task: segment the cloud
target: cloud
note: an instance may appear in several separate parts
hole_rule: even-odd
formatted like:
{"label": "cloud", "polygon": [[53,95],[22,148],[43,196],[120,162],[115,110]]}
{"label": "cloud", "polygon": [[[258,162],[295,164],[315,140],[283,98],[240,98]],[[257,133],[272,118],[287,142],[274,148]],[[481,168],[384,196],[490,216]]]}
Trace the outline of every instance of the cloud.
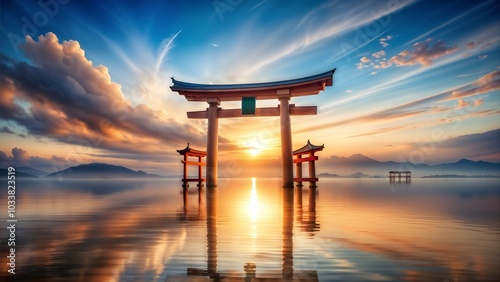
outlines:
{"label": "cloud", "polygon": [[393,65],[392,62],[388,61],[382,61],[380,62],[376,65],[373,67],[376,69],[385,69],[391,67]]}
{"label": "cloud", "polygon": [[443,150],[456,151],[455,156],[459,155],[465,158],[486,157],[484,156],[494,155],[499,153],[498,140],[500,140],[500,129],[495,129],[487,132],[464,135],[451,138],[443,141],[439,143],[437,147],[443,149]]}
{"label": "cloud", "polygon": [[455,99],[468,97],[483,94],[492,91],[500,90],[500,70],[496,70],[483,76],[476,81],[452,92],[448,99]]}
{"label": "cloud", "polygon": [[439,30],[445,29],[449,29],[450,25],[456,28],[456,27],[460,26],[461,23],[467,23],[466,19],[470,18],[470,16],[477,12],[477,11],[487,7],[489,5],[496,5],[496,1],[495,0],[491,0],[489,1],[485,1],[471,9],[466,10],[465,12],[457,16],[438,26],[413,39],[409,43],[415,42],[430,35]]}
{"label": "cloud", "polygon": [[478,58],[481,60],[488,58],[488,55],[486,54],[484,55],[480,55]]}
{"label": "cloud", "polygon": [[25,150],[21,148],[15,147],[11,149],[11,156],[9,156],[4,152],[0,150],[0,167],[4,168],[9,166],[20,167],[26,167],[37,168],[43,170],[47,172],[53,172],[59,169],[66,168],[71,165],[75,165],[77,164],[76,160],[57,156],[51,156],[51,158],[47,158],[36,156],[32,156]]}
{"label": "cloud", "polygon": [[370,66],[367,64],[365,64],[371,62],[371,60],[367,57],[363,57],[361,58],[360,59],[360,63],[356,64],[357,68],[360,69],[364,68],[368,68]]}
{"label": "cloud", "polygon": [[[387,60],[385,57],[387,53],[383,50],[374,53],[370,55],[377,59],[373,65],[373,69],[385,69],[394,66],[409,66],[417,64],[420,64],[426,67],[430,66],[433,61],[445,55],[456,51],[459,47],[448,47],[443,41],[439,40],[432,45],[432,39],[428,39],[424,41],[413,44],[414,49],[410,51],[409,50],[405,50]],[[360,67],[358,63],[358,70],[365,66]]]}
{"label": "cloud", "polygon": [[0,99],[0,117],[5,120],[11,120],[25,128],[31,136],[44,137],[64,143],[82,145],[121,152],[148,153],[154,154],[163,153],[162,147],[183,147],[187,141],[199,146],[205,143],[204,133],[191,125],[181,123],[161,111],[156,111],[143,104],[133,105],[125,98],[120,85],[112,81],[107,68],[101,65],[95,66],[86,57],[78,42],[71,40],[60,43],[54,33],[49,33],[38,37],[38,42],[27,36],[26,41],[20,48],[34,65],[23,62],[16,62],[4,55],[0,56],[2,75],[0,79],[1,92]]}
{"label": "cloud", "polygon": [[393,64],[401,66],[410,65],[420,64],[424,66],[430,66],[433,60],[435,60],[447,54],[449,54],[458,50],[458,46],[448,47],[445,41],[439,40],[433,44],[432,43],[433,40],[430,38],[422,42],[418,42],[413,45],[414,49],[413,51],[406,50],[391,58],[390,60]]}
{"label": "cloud", "polygon": [[359,60],[363,63],[366,63],[372,61],[367,57],[363,57]]}
{"label": "cloud", "polygon": [[384,50],[381,50],[381,51],[373,53],[372,56],[378,59],[382,57],[386,56],[386,54]]}
{"label": "cloud", "polygon": [[4,133],[13,134],[17,134],[9,128],[10,127],[5,126],[1,128],[0,127],[0,132]]}
{"label": "cloud", "polygon": [[462,108],[466,107],[470,105],[470,103],[464,100],[459,100],[457,101],[458,103],[458,107],[459,109]]}
{"label": "cloud", "polygon": [[[407,1],[398,1],[397,5],[388,5],[387,3],[378,1],[366,1],[353,5],[352,3],[343,1],[333,1],[315,8],[303,16],[303,18],[289,23],[284,23],[271,31],[267,30],[262,33],[267,36],[262,39],[257,47],[253,48],[242,58],[240,55],[241,50],[235,50],[234,54],[227,55],[236,58],[239,66],[231,72],[239,73],[239,77],[245,77],[253,75],[258,71],[261,72],[265,67],[276,67],[279,61],[285,58],[299,54],[308,49],[315,48],[320,44],[328,40],[357,29],[412,4],[413,0]],[[244,46],[254,46],[256,39],[247,35],[252,29],[255,30],[256,26],[252,26],[240,33],[242,37],[235,40],[240,42],[241,48]],[[330,16],[326,19],[315,15],[324,14],[327,10],[331,11]],[[290,32],[294,33],[293,37],[289,36]],[[343,10],[343,13],[337,13],[338,10]]]}
{"label": "cloud", "polygon": [[385,37],[383,37],[379,39],[379,43],[383,46],[381,47],[386,47],[390,45],[386,42],[388,41],[394,38],[392,37],[394,36],[388,35]]}
{"label": "cloud", "polygon": [[[432,114],[450,110],[446,108],[444,109],[435,106],[435,102],[443,102],[451,100],[455,100],[478,95],[484,94],[488,92],[500,89],[500,71],[494,71],[482,77],[477,80],[457,88],[449,89],[427,97],[416,100],[400,105],[351,118],[327,123],[322,123],[302,129],[296,132],[307,132],[332,127],[340,126],[348,124],[373,122],[407,118],[424,114]],[[470,105],[480,105],[484,102],[481,98],[479,102],[468,103],[464,101],[457,102],[459,107]],[[488,111],[481,114],[495,114],[495,112]],[[471,117],[480,113],[470,113]]]}

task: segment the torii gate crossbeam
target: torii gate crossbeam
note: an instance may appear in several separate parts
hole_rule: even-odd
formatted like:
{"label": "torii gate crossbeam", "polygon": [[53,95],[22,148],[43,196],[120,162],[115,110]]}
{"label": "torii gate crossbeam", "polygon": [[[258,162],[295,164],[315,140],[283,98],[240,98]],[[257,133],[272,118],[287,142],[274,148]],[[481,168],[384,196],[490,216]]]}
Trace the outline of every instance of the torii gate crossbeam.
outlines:
{"label": "torii gate crossbeam", "polygon": [[[289,100],[294,97],[309,95],[315,95],[324,90],[326,86],[332,86],[335,69],[315,75],[296,79],[272,82],[241,84],[197,84],[179,81],[172,78],[173,85],[170,89],[186,97],[188,101],[209,103],[209,107],[205,111],[187,112],[188,118],[201,119],[208,119],[206,182],[207,187],[217,187],[218,123],[219,118],[267,116],[280,116],[280,121],[282,164],[282,178],[284,187],[294,188],[293,171],[292,139],[290,115],[317,115],[317,106],[297,106],[289,104]],[[255,100],[278,99],[280,103],[278,107],[270,108],[255,108]],[[224,101],[242,101],[242,109],[223,109],[218,106]],[[249,102],[251,106],[245,105],[245,102]]]}

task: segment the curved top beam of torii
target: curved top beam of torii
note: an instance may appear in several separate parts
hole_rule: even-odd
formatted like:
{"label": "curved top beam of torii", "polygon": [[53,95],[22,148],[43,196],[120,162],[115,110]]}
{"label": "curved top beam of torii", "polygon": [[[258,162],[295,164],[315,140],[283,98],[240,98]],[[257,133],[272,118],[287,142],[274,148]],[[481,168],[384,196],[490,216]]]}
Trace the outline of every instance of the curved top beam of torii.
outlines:
{"label": "curved top beam of torii", "polygon": [[306,77],[281,81],[241,84],[199,84],[180,81],[171,78],[173,83],[171,90],[177,92],[181,95],[185,96],[188,101],[193,101],[206,102],[212,99],[216,98],[220,101],[240,101],[242,97],[254,97],[259,100],[264,99],[277,99],[277,89],[289,89],[290,97],[293,97],[318,94],[319,92],[324,90],[326,86],[332,86],[333,79],[333,75],[336,69],[333,69],[326,72]]}

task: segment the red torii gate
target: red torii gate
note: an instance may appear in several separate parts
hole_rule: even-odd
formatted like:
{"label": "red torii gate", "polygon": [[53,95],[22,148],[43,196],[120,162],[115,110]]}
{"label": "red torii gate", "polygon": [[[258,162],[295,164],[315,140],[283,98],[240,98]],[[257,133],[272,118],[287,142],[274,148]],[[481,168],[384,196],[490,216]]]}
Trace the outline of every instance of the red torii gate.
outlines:
{"label": "red torii gate", "polygon": [[[318,151],[322,151],[324,148],[324,144],[320,146],[314,145],[310,143],[310,140],[308,140],[306,145],[301,148],[297,150],[293,151],[293,156],[297,156],[293,161],[296,165],[296,178],[294,178],[294,181],[297,182],[297,186],[301,187],[303,181],[308,181],[311,188],[317,187],[315,183],[319,180],[316,176],[315,167],[315,161],[318,160],[318,156],[313,155]],[[309,175],[310,176],[306,178],[302,177],[302,162],[308,162]],[[303,155],[307,155],[307,157],[302,157]]]}
{"label": "red torii gate", "polygon": [[[189,142],[186,148],[180,150],[176,150],[179,154],[184,156],[184,158],[181,162],[183,163],[183,176],[182,180],[183,184],[182,186],[186,188],[189,186],[188,182],[198,182],[198,186],[200,190],[203,185],[202,182],[206,181],[202,176],[202,167],[206,165],[206,163],[202,162],[202,158],[208,154],[206,152],[190,148]],[[198,178],[188,178],[188,165],[198,166]],[[198,162],[193,161],[189,161],[189,157],[198,157]]]}
{"label": "red torii gate", "polygon": [[[217,187],[218,122],[218,118],[225,118],[255,116],[280,116],[281,145],[282,161],[282,174],[283,186],[293,188],[294,184],[293,173],[292,141],[290,115],[317,115],[317,106],[297,106],[289,104],[289,100],[293,97],[309,95],[315,95],[324,90],[326,86],[332,86],[335,69],[315,75],[296,79],[272,82],[241,84],[198,84],[179,81],[172,78],[173,84],[170,88],[182,95],[189,101],[198,102],[205,102],[209,104],[209,108],[205,111],[187,112],[188,118],[203,119],[208,119],[207,148],[207,158],[206,179],[207,187]],[[255,108],[256,100],[263,99],[277,99],[281,102],[278,107],[264,108]],[[242,101],[242,109],[223,109],[218,106],[224,101]]]}

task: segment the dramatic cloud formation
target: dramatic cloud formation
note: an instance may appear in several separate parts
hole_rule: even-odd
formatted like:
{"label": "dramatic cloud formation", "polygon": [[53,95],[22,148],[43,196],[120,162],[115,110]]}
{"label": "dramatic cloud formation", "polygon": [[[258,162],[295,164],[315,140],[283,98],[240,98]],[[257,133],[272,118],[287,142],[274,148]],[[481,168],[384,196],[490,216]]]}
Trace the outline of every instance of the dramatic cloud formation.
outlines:
{"label": "dramatic cloud formation", "polygon": [[153,110],[144,104],[133,105],[125,98],[120,86],[112,81],[105,65],[93,66],[92,62],[85,57],[85,53],[77,41],[65,41],[60,43],[54,33],[48,33],[38,38],[38,42],[27,36],[25,44],[20,47],[27,57],[31,59],[34,65],[14,61],[3,55],[0,60],[2,70],[0,104],[0,118],[15,122],[26,129],[29,134],[48,138],[65,143],[83,145],[104,149],[133,153],[162,153],[161,146],[182,147],[187,140],[196,145],[204,144],[204,133],[190,125],[181,123],[162,112]]}
{"label": "dramatic cloud formation", "polygon": [[411,51],[406,50],[395,56],[389,60],[396,65],[409,65],[420,64],[424,66],[430,66],[432,63],[432,61],[442,56],[453,52],[458,50],[458,46],[448,47],[446,43],[440,40],[432,44],[433,39],[430,38],[424,41],[413,44],[414,49],[415,50]]}

